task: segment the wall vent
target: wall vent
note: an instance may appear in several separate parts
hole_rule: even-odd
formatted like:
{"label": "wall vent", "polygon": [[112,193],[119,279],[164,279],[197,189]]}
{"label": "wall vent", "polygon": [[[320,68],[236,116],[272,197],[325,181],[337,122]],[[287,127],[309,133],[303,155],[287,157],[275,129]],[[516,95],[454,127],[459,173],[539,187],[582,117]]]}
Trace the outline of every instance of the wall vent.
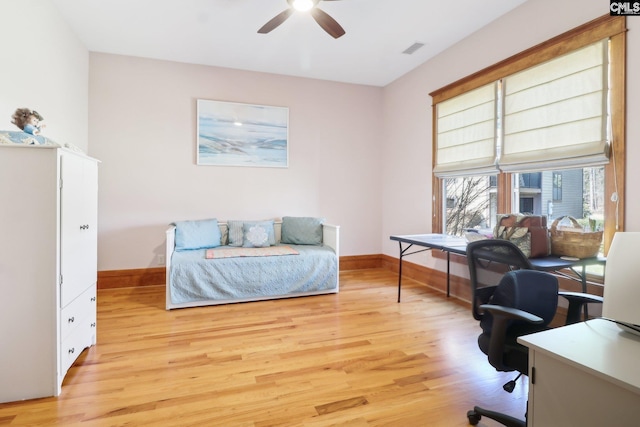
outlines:
{"label": "wall vent", "polygon": [[412,54],[419,49],[425,45],[424,43],[416,42],[410,46],[401,53],[406,54]]}

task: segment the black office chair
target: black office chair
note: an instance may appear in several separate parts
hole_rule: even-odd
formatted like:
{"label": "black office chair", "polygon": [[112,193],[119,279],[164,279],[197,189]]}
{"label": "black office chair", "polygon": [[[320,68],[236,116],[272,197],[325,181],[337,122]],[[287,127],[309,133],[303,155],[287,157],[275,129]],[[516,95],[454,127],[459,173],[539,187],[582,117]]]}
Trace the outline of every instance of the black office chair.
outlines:
{"label": "black office chair", "polygon": [[[512,392],[519,376],[528,374],[528,349],[515,341],[519,336],[548,329],[557,309],[559,294],[569,300],[567,324],[579,321],[584,304],[591,302],[602,302],[602,298],[596,296],[570,292],[559,292],[557,278],[552,274],[534,270],[529,260],[515,244],[505,240],[490,239],[468,243],[467,254],[472,292],[472,312],[475,319],[479,321],[483,332],[478,339],[478,344],[483,353],[487,354],[489,363],[499,371],[519,371],[518,377],[504,385],[505,391]],[[470,424],[477,425],[483,415],[495,420],[506,426],[525,427],[527,421],[477,406],[466,414]],[[501,276],[500,268],[510,270]]]}
{"label": "black office chair", "polygon": [[[485,303],[493,292],[493,287],[488,285],[494,285],[498,282],[500,275],[496,276],[495,270],[502,268],[510,271],[523,269],[536,270],[531,262],[517,246],[508,240],[496,239],[486,239],[468,243],[466,251],[472,291],[473,315],[476,320],[481,320],[482,316],[478,306]],[[590,303],[602,303],[602,297],[593,295],[575,292],[562,291],[557,293],[568,301],[566,324],[571,324],[579,322],[584,311],[584,305]],[[480,275],[483,270],[487,270],[492,277],[488,280]],[[497,269],[491,270],[493,265]]]}

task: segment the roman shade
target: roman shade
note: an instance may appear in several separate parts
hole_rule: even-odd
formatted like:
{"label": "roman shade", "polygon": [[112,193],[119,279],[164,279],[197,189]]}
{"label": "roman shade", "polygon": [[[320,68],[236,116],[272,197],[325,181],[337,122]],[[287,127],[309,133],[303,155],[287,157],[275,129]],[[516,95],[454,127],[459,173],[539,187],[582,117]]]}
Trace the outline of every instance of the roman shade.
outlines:
{"label": "roman shade", "polygon": [[608,162],[607,118],[608,66],[608,40],[603,40],[505,78],[503,82],[504,103],[503,136],[500,161],[500,169],[507,172],[522,172],[602,165]]}
{"label": "roman shade", "polygon": [[438,177],[481,175],[498,173],[496,163],[496,83],[491,83],[436,104],[437,127],[434,174]]}

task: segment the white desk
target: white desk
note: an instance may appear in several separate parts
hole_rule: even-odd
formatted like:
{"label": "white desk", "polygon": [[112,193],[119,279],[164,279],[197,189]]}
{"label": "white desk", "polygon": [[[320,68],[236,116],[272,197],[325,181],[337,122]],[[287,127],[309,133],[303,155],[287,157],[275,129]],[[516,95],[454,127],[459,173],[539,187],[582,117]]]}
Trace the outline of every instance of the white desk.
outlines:
{"label": "white desk", "polygon": [[519,342],[529,348],[529,373],[530,383],[528,409],[528,426],[561,427],[584,426],[640,426],[640,337],[622,331],[613,323],[601,318],[517,338]]}

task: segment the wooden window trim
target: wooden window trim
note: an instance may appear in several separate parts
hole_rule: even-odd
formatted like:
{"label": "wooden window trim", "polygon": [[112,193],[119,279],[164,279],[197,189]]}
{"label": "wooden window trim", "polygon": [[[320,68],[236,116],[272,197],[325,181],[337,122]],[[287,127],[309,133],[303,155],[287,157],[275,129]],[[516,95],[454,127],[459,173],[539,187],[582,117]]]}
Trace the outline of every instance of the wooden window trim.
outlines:
{"label": "wooden window trim", "polygon": [[626,33],[626,21],[624,16],[614,16],[605,15],[512,56],[506,59],[434,91],[428,94],[433,98],[433,105],[463,93],[498,80],[510,75],[606,38],[611,38],[616,35]]}
{"label": "wooden window trim", "polygon": [[[567,53],[605,38],[610,38],[611,72],[611,115],[612,129],[611,160],[605,167],[605,193],[607,197],[605,208],[604,250],[606,254],[616,231],[623,231],[625,223],[625,195],[626,133],[625,129],[626,105],[625,97],[626,93],[626,17],[604,15],[526,50],[441,88],[430,93],[433,102],[432,115],[432,141],[436,141],[436,104],[455,96]],[[444,226],[442,192],[442,179],[433,176],[432,185],[432,231],[441,233]],[[498,212],[507,212],[511,210],[511,191],[503,191],[510,188],[511,174],[501,173],[498,176],[498,202]],[[615,192],[619,195],[617,205],[608,198]],[[436,144],[432,142],[432,157],[435,165],[436,153]]]}

